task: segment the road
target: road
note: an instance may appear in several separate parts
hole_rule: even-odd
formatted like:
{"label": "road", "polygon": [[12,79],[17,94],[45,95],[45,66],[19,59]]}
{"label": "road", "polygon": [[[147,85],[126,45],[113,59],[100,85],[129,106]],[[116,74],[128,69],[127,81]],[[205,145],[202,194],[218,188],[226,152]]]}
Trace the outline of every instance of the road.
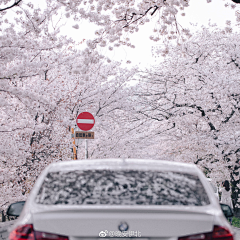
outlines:
{"label": "road", "polygon": [[235,228],[234,226],[234,230],[236,234],[235,236],[235,240],[240,240],[240,228]]}

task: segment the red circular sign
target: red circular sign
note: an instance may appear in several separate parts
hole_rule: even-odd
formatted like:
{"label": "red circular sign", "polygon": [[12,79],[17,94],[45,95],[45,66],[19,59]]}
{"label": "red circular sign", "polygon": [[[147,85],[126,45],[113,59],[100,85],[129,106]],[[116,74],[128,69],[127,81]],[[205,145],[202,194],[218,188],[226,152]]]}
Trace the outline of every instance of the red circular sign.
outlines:
{"label": "red circular sign", "polygon": [[88,130],[92,129],[95,123],[95,120],[92,114],[88,112],[83,112],[79,114],[76,121],[77,125],[80,129],[84,131],[88,131]]}

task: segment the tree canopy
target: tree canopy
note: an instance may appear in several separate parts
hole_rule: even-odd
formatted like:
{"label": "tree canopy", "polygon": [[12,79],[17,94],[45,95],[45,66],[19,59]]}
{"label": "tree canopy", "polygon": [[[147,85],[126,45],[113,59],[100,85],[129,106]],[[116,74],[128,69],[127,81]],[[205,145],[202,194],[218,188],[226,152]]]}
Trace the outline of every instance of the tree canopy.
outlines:
{"label": "tree canopy", "polygon": [[[121,157],[166,159],[195,163],[209,176],[219,182],[224,178],[231,179],[237,192],[239,185],[239,109],[239,81],[240,77],[239,34],[233,32],[229,24],[224,30],[203,29],[201,32],[193,34],[178,23],[178,13],[184,15],[184,9],[189,6],[190,0],[131,1],[75,0],[49,0],[38,2],[19,0],[0,0],[0,62],[1,66],[0,77],[0,153],[0,168],[2,175],[0,182],[6,194],[2,196],[0,202],[5,208],[9,202],[26,198],[40,172],[51,162],[71,159],[73,155],[71,151],[72,145],[70,128],[74,126],[77,115],[83,111],[90,111],[96,118],[96,124],[94,128],[96,139],[89,144],[89,158]],[[99,47],[106,47],[111,50],[122,45],[134,48],[131,42],[131,34],[140,30],[141,26],[151,21],[155,22],[156,26],[150,39],[164,43],[164,48],[157,49],[156,53],[165,57],[160,64],[144,71],[135,67],[131,69],[124,69],[120,64],[99,53]],[[80,28],[79,24],[84,19],[96,24],[95,40],[87,40],[87,49],[82,49],[71,39],[60,34],[62,20],[74,18],[76,29]],[[80,143],[78,147],[78,159],[84,158],[84,145]],[[236,11],[236,21],[240,22],[240,13]],[[230,4],[231,9],[235,9],[236,5]],[[238,196],[234,198],[237,207]]]}

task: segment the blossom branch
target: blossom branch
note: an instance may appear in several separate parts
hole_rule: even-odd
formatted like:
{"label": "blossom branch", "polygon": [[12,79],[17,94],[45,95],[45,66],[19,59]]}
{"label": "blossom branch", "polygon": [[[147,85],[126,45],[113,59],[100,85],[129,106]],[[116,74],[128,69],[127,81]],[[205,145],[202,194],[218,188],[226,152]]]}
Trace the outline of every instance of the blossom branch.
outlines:
{"label": "blossom branch", "polygon": [[0,10],[0,11],[4,11],[14,7],[15,6],[16,6],[23,0],[18,0],[18,1],[11,5],[11,6],[1,9]]}

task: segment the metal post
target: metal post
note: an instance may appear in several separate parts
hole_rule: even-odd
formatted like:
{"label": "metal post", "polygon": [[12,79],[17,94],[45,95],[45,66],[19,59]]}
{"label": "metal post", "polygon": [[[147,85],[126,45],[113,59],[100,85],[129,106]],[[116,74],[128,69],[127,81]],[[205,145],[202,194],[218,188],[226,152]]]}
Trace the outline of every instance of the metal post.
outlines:
{"label": "metal post", "polygon": [[88,159],[88,141],[89,140],[85,139],[85,159]]}
{"label": "metal post", "polygon": [[73,144],[73,160],[77,160],[77,152],[75,143],[74,128],[71,128],[71,132],[73,136],[72,140]]}

